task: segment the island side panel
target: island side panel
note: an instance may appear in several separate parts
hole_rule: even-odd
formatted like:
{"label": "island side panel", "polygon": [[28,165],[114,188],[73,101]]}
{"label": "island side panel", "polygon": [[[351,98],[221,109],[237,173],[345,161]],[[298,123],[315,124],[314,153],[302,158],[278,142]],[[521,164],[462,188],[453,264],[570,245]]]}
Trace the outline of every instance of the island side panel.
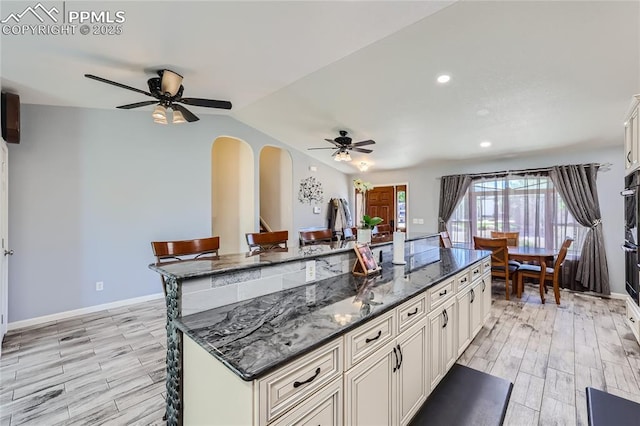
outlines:
{"label": "island side panel", "polygon": [[184,425],[206,425],[215,426],[250,425],[254,423],[253,402],[253,382],[242,380],[190,338],[184,335],[183,348],[184,352],[184,365],[189,367],[183,370],[183,415]]}

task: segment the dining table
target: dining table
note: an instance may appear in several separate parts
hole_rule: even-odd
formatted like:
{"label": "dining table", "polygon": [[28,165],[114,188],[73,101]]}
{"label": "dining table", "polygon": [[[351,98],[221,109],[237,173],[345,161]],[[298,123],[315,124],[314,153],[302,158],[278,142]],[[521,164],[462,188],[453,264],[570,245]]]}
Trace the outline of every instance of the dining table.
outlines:
{"label": "dining table", "polygon": [[[546,271],[547,265],[552,265],[554,260],[555,252],[550,249],[534,247],[514,246],[509,246],[508,249],[509,259],[524,262],[534,262],[540,265],[540,295],[542,303],[545,303],[545,287]],[[554,288],[554,294],[557,305],[560,303],[560,299],[559,288]],[[517,298],[521,298],[522,288],[518,285],[516,285]]]}

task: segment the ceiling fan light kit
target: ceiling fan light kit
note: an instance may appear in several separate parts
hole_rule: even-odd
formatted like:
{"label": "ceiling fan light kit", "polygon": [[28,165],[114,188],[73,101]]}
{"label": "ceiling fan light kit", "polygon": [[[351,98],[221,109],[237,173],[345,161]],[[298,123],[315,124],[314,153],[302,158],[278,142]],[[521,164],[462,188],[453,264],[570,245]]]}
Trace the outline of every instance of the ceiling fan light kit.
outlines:
{"label": "ceiling fan light kit", "polygon": [[308,150],[328,149],[332,149],[336,151],[332,155],[337,162],[344,161],[348,162],[352,161],[349,150],[368,154],[374,151],[370,149],[359,148],[363,146],[375,144],[374,140],[368,140],[352,143],[352,138],[347,136],[347,131],[343,130],[339,130],[340,136],[334,139],[326,139],[324,140],[334,145],[331,147],[326,147],[308,148]]}
{"label": "ceiling fan light kit", "polygon": [[166,113],[169,108],[173,111],[172,124],[178,124],[188,122],[194,122],[200,119],[181,104],[210,108],[227,109],[233,108],[231,102],[226,101],[198,98],[182,98],[184,87],[182,83],[184,77],[170,70],[165,69],[157,71],[159,77],[150,78],[147,82],[149,91],[145,91],[100,77],[90,74],[85,74],[85,77],[121,88],[133,91],[155,98],[157,100],[145,101],[118,106],[115,108],[124,109],[131,109],[156,104],[157,105],[152,114],[155,123],[168,124]]}

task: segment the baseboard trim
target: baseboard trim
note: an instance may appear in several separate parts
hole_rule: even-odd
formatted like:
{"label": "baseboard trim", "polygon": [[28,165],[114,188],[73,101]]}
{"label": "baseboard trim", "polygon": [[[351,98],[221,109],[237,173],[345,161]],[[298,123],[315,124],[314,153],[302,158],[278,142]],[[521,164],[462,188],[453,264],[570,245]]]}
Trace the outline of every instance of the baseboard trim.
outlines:
{"label": "baseboard trim", "polygon": [[626,300],[629,296],[625,293],[616,293],[612,292],[609,296],[611,299],[615,299]]}
{"label": "baseboard trim", "polygon": [[98,305],[88,307],[74,310],[57,313],[20,321],[10,322],[7,325],[7,331],[11,331],[40,324],[71,318],[77,316],[109,309],[112,309],[135,304],[164,298],[163,292],[149,295]]}

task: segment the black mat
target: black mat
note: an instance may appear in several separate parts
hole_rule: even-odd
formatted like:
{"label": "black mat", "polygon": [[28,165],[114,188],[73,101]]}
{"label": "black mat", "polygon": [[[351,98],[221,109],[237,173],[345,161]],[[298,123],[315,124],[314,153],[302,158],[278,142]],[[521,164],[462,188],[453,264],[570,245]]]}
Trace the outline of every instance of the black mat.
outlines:
{"label": "black mat", "polygon": [[586,390],[586,396],[588,415],[588,421],[590,426],[608,426],[612,425],[619,426],[636,426],[640,424],[640,404],[602,391],[587,387]]}
{"label": "black mat", "polygon": [[434,390],[411,421],[410,426],[464,426],[468,425],[479,426],[502,425],[513,386],[511,382],[461,365],[455,364]]}

